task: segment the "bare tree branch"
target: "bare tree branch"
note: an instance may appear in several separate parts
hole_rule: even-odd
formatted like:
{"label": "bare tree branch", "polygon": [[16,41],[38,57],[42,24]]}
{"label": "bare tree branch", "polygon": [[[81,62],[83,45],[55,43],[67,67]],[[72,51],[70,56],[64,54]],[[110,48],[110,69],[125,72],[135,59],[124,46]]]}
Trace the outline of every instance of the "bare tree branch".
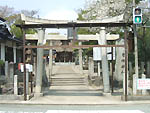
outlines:
{"label": "bare tree branch", "polygon": [[0,6],[0,17],[4,18],[14,14],[14,12],[15,12],[13,7],[4,6]]}

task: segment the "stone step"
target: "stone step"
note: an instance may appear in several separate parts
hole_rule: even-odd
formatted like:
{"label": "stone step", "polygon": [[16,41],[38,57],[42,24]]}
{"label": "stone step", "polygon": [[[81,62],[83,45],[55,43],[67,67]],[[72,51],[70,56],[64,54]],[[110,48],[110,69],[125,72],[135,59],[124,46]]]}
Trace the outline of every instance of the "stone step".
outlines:
{"label": "stone step", "polygon": [[57,86],[61,86],[62,84],[62,86],[75,85],[86,85],[84,78],[56,78],[58,79],[54,78],[56,79],[52,78],[52,84],[50,85],[55,86],[53,85]]}
{"label": "stone step", "polygon": [[75,79],[68,79],[70,80],[66,79],[52,79],[52,81],[56,82],[63,81],[61,82],[65,81],[69,81],[67,82],[74,81],[74,82],[76,81],[79,82],[77,81],[83,82],[85,80],[83,79],[77,79],[79,80]]}
{"label": "stone step", "polygon": [[86,83],[70,83],[72,82],[68,83],[61,82],[59,83],[53,83],[53,81],[51,85],[54,86],[52,85],[58,86],[62,86],[60,85],[65,86],[78,85],[86,85]]}
{"label": "stone step", "polygon": [[87,84],[51,84],[51,86],[75,86],[73,87],[78,86],[85,86]]}
{"label": "stone step", "polygon": [[85,81],[83,80],[52,80],[52,83],[61,83],[59,82],[64,83],[83,83]]}
{"label": "stone step", "polygon": [[64,78],[66,77],[62,78],[58,77],[60,78],[55,77],[57,78],[52,78],[52,80],[62,79],[63,81],[63,79],[70,80],[78,80],[85,79],[83,77],[81,78],[66,78],[68,77]]}
{"label": "stone step", "polygon": [[50,90],[49,92],[45,92],[45,95],[49,95],[62,96],[102,96],[103,95],[102,92],[98,91],[92,91],[88,90],[86,91],[82,90],[84,91],[80,90],[74,90],[76,91],[70,90]]}

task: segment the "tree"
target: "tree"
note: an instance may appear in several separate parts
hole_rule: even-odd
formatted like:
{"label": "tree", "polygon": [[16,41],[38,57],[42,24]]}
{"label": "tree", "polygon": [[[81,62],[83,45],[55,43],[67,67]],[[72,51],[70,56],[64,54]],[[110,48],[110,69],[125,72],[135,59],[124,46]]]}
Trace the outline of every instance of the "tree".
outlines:
{"label": "tree", "polygon": [[[127,4],[130,3],[132,3],[133,0],[125,0]],[[142,0],[135,0],[135,3],[137,4]]]}
{"label": "tree", "polygon": [[14,14],[15,12],[13,7],[4,6],[0,6],[0,17],[5,18],[10,16]]}
{"label": "tree", "polygon": [[100,19],[104,18],[111,17],[122,14],[124,11],[126,6],[125,1],[126,0],[89,0],[85,3],[85,7],[84,9],[80,9],[79,12],[79,18],[77,19],[88,20]]}
{"label": "tree", "polygon": [[32,17],[38,14],[38,10],[30,10],[32,11],[26,10],[21,10],[21,13],[25,15],[26,16]]}
{"label": "tree", "polygon": [[[106,1],[98,0],[87,0],[86,4],[85,2],[85,6],[83,9],[79,9],[78,12],[78,20],[91,20],[100,19],[104,18],[111,17],[122,14],[122,13],[125,15],[124,22],[132,22],[132,12],[133,0],[104,0]],[[150,28],[142,28],[138,27],[137,29],[138,39],[138,52],[139,62],[143,61],[143,62],[147,63],[147,61],[150,61],[150,48],[149,43],[150,45],[150,39],[149,34],[150,36],[149,29]],[[93,29],[85,28],[80,28],[78,31],[79,34],[92,34],[99,33],[99,28],[98,30],[91,28]],[[146,26],[150,26],[150,18],[149,16],[150,12],[147,10],[143,10],[143,22],[142,24]],[[118,29],[110,29],[112,28],[106,30],[110,32],[111,33],[116,34],[120,34],[120,37],[124,38],[124,34],[120,28]],[[134,65],[134,51],[130,51],[129,54],[129,61],[131,61]],[[135,0],[136,5],[139,6],[145,6],[146,3],[142,2],[139,1],[141,0]],[[84,54],[92,53],[92,49],[89,49],[84,51]],[[87,42],[84,44],[94,44],[91,42]],[[133,41],[133,36],[132,39]]]}
{"label": "tree", "polygon": [[[125,0],[87,0],[85,4],[85,7],[83,9],[79,9],[78,12],[78,20],[100,20],[106,18],[117,16],[123,13],[124,13],[124,11],[126,7]],[[99,28],[79,28],[78,30],[78,34],[94,34],[99,33]],[[85,52],[84,54],[92,53],[92,49],[90,47],[90,49],[83,51]],[[86,44],[96,44],[98,43],[94,42],[89,41],[89,42],[84,43]],[[115,28],[111,28],[106,30],[111,31]],[[117,32],[113,32],[114,33],[120,33],[119,31],[121,30],[117,29]],[[116,27],[115,30],[116,31]]]}
{"label": "tree", "polygon": [[[24,15],[32,17],[38,14],[38,10],[30,10],[32,11],[27,10],[15,11],[16,10],[12,7],[4,6],[0,6],[0,17],[4,18],[6,20],[8,25],[10,26],[12,34],[16,36],[18,38],[22,38],[23,36],[21,29],[15,26],[15,24],[22,24],[22,22],[20,18],[20,13],[24,14]],[[36,32],[36,30],[32,29],[28,29],[27,32],[28,34],[32,34]]]}

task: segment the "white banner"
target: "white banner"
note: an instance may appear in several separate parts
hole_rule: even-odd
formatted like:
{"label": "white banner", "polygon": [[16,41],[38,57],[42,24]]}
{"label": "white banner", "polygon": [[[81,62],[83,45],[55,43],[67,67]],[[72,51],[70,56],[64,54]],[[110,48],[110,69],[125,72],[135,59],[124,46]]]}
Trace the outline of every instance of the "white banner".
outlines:
{"label": "white banner", "polygon": [[[93,47],[93,60],[98,61],[102,60],[101,49],[101,47]],[[112,51],[111,47],[107,47],[107,58],[108,60],[112,60]],[[113,60],[115,60],[115,51],[116,51],[115,47],[113,47]]]}
{"label": "white banner", "polygon": [[101,55],[101,48],[99,47],[93,47],[93,60],[98,61],[102,60]]}

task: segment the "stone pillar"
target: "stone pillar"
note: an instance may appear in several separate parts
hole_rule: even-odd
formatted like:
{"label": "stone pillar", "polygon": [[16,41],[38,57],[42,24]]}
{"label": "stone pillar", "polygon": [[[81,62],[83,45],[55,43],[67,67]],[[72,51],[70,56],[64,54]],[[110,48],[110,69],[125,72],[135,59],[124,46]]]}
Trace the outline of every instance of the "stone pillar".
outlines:
{"label": "stone pillar", "polygon": [[44,59],[43,62],[44,66],[43,64],[43,73],[42,82],[43,80],[42,86],[46,87],[50,84],[47,83],[49,83],[47,74],[46,73],[46,59]]}
{"label": "stone pillar", "polygon": [[77,66],[77,61],[78,57],[76,55],[75,59],[75,63]]}
{"label": "stone pillar", "polygon": [[141,73],[144,74],[144,62],[141,62]]}
{"label": "stone pillar", "polygon": [[[102,58],[102,67],[103,81],[104,89],[104,93],[109,93],[110,91],[109,75],[108,67],[107,52],[107,48],[106,47],[102,47],[102,54],[101,52]],[[106,32],[105,27],[101,27],[100,35],[100,39],[101,43],[100,41],[99,44],[106,45],[107,44],[106,37]]]}
{"label": "stone pillar", "polygon": [[26,69],[26,94],[29,95],[29,71],[30,70]]}
{"label": "stone pillar", "polygon": [[89,66],[88,73],[90,77],[91,79],[94,73],[94,65],[93,58],[91,57],[89,57]]}
{"label": "stone pillar", "polygon": [[133,95],[137,95],[137,77],[135,73],[133,76]]}
{"label": "stone pillar", "polygon": [[26,69],[26,91],[27,97],[29,94],[29,71],[30,70]]}
{"label": "stone pillar", "polygon": [[[80,47],[79,52],[79,62],[80,70],[80,74],[83,74],[83,64],[82,53],[82,49]],[[83,45],[82,44],[82,42],[79,42],[79,46]]]}
{"label": "stone pillar", "polygon": [[[53,62],[53,56],[52,49],[50,49],[49,52],[49,82],[50,80],[50,79],[52,75]],[[52,41],[49,41],[49,45],[52,46],[53,46]]]}
{"label": "stone pillar", "polygon": [[10,62],[9,65],[9,75],[8,80],[9,78],[8,82],[11,86],[14,82],[14,66],[13,62]]}
{"label": "stone pillar", "polygon": [[36,75],[37,75],[37,67],[36,69],[37,65],[37,61],[35,56],[33,59],[34,60],[33,67],[33,74]]}
{"label": "stone pillar", "polygon": [[[36,83],[35,92],[35,96],[37,96],[37,97],[41,95],[42,82],[43,70],[43,49],[42,48],[38,48],[37,51],[37,68]],[[43,43],[45,35],[45,30],[43,29],[39,29],[38,32],[38,45],[43,45]]]}
{"label": "stone pillar", "polygon": [[1,43],[1,60],[5,61],[5,44],[3,43]]}
{"label": "stone pillar", "polygon": [[[117,47],[116,50],[116,61],[115,66],[114,79],[118,81],[120,83],[122,83],[124,78],[123,79],[125,72],[125,48],[119,47]],[[120,40],[116,42],[116,45],[124,45],[124,39],[120,39]]]}
{"label": "stone pillar", "polygon": [[100,64],[101,64],[99,60],[98,62],[98,76],[102,77],[101,76],[101,68]]}
{"label": "stone pillar", "polygon": [[16,48],[16,44],[13,48],[14,59],[14,63],[16,63],[16,52],[17,54]]}
{"label": "stone pillar", "polygon": [[[142,91],[142,95],[146,95],[147,93],[146,89],[143,89]],[[144,74],[142,74],[142,79],[146,79],[146,75]]]}
{"label": "stone pillar", "polygon": [[129,62],[129,74],[131,77],[132,73],[132,62]]}
{"label": "stone pillar", "polygon": [[18,75],[14,75],[14,95],[18,95]]}
{"label": "stone pillar", "polygon": [[8,83],[9,77],[9,66],[8,61],[5,61],[5,72],[6,80]]}
{"label": "stone pillar", "polygon": [[150,77],[150,61],[148,61],[147,64],[147,76]]}

